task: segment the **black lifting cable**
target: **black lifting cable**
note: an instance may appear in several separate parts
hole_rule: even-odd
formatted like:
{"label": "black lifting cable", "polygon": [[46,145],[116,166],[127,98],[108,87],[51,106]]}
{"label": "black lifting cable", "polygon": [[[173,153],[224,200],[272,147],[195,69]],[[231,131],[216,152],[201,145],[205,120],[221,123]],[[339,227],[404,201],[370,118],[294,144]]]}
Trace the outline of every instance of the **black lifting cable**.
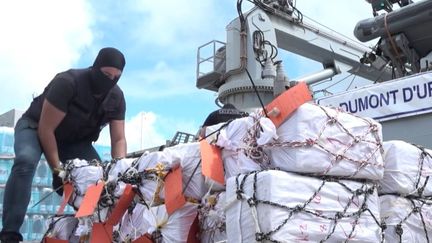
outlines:
{"label": "black lifting cable", "polygon": [[259,100],[261,106],[264,112],[266,117],[268,118],[269,117],[266,110],[263,102],[259,94],[256,86],[247,68],[245,70],[249,78],[251,83],[252,83],[253,88]]}

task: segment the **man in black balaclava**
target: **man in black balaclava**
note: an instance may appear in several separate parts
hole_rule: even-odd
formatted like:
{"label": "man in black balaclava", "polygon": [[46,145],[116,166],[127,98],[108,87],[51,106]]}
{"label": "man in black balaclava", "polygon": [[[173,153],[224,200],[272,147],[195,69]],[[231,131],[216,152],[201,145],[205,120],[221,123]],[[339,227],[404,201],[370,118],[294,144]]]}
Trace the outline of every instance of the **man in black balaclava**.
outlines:
{"label": "man in black balaclava", "polygon": [[[99,51],[92,67],[82,69],[71,69],[57,74],[45,89],[42,94],[34,99],[30,106],[17,123],[15,129],[15,158],[11,173],[6,184],[4,196],[2,220],[3,220],[3,228],[0,234],[0,242],[17,242],[23,240],[19,230],[23,222],[30,199],[32,180],[39,161],[43,152],[53,174],[53,184],[56,189],[62,185],[62,180],[59,176],[62,170],[62,161],[78,158],[88,160],[101,159],[91,144],[98,139],[101,129],[109,124],[111,140],[111,158],[118,158],[126,156],[126,144],[124,128],[125,110],[126,105],[123,93],[117,84],[125,65],[125,59],[122,53],[114,48],[104,48]],[[62,194],[61,188],[57,193]]]}

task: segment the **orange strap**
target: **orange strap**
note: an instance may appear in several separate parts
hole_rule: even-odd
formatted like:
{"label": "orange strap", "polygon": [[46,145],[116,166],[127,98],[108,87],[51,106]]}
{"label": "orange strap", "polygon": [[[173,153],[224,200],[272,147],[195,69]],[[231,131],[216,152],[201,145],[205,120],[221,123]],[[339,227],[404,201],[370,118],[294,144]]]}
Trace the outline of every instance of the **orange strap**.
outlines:
{"label": "orange strap", "polygon": [[200,147],[202,167],[202,174],[207,177],[208,177],[217,182],[223,185],[225,184],[224,173],[222,158],[220,149],[216,146],[210,144],[204,139],[200,141]]}
{"label": "orange strap", "polygon": [[64,210],[64,209],[70,198],[73,192],[73,187],[71,183],[65,183],[63,187],[63,200],[58,211],[57,210],[57,215],[59,215],[63,214]]}
{"label": "orange strap", "polygon": [[99,199],[105,184],[102,180],[95,185],[90,186],[87,190],[82,201],[78,211],[75,216],[76,217],[83,217],[92,215],[99,201]]}
{"label": "orange strap", "polygon": [[165,204],[168,215],[170,215],[178,209],[182,207],[186,202],[186,200],[183,194],[182,188],[183,186],[182,171],[182,167],[177,167],[177,168],[171,171],[165,178],[165,184],[164,188],[165,192]]}
{"label": "orange strap", "polygon": [[62,240],[56,239],[50,237],[46,237],[43,239],[43,243],[67,243],[70,241],[66,240]]}
{"label": "orange strap", "polygon": [[94,223],[92,229],[91,238],[90,243],[110,243],[112,242],[112,238],[113,226],[109,224],[99,223]]}
{"label": "orange strap", "polygon": [[199,236],[199,224],[198,213],[194,220],[190,228],[188,236],[187,243],[200,243]]}
{"label": "orange strap", "polygon": [[126,211],[130,205],[135,196],[135,192],[133,190],[132,185],[128,184],[127,183],[123,193],[118,202],[116,206],[112,212],[110,216],[106,222],[106,224],[115,225],[119,222]]}
{"label": "orange strap", "polygon": [[271,103],[266,106],[266,110],[270,120],[274,123],[276,127],[279,127],[289,115],[295,111],[300,106],[308,101],[313,100],[309,90],[307,86],[304,82],[300,82],[300,83],[289,89],[285,91],[275,99]]}

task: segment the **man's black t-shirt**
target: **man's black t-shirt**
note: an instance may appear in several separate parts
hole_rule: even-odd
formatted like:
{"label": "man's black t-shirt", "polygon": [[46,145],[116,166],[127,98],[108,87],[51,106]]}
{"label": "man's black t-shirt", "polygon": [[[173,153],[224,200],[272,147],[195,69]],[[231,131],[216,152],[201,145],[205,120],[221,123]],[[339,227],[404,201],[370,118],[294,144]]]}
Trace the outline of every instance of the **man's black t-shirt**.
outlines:
{"label": "man's black t-shirt", "polygon": [[41,95],[35,98],[28,109],[23,116],[29,118],[38,124],[40,118],[43,102],[45,98],[53,105],[60,110],[67,114],[55,131],[57,142],[61,143],[65,143],[83,141],[96,141],[99,135],[100,130],[112,120],[124,120],[126,107],[123,93],[120,88],[116,85],[103,97],[98,98],[91,92],[90,83],[91,76],[90,73],[90,68],[86,69],[73,69],[57,74]]}

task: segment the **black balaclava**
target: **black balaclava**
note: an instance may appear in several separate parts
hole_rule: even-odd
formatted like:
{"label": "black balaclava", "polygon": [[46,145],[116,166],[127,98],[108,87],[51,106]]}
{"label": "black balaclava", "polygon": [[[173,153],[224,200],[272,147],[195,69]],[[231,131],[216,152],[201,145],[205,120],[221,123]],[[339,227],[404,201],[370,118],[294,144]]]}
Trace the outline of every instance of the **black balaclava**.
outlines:
{"label": "black balaclava", "polygon": [[116,49],[111,47],[107,47],[100,50],[95,60],[91,70],[91,79],[90,84],[92,89],[92,93],[98,95],[104,95],[108,93],[117,83],[119,78],[111,79],[102,72],[100,68],[103,67],[112,67],[117,68],[122,71],[125,65],[125,60],[124,56],[120,51]]}

